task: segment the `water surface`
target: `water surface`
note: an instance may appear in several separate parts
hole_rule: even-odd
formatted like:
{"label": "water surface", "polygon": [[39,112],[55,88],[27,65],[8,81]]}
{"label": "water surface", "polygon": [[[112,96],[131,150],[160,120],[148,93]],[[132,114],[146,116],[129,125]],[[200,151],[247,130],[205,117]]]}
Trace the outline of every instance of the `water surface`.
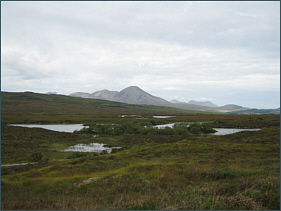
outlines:
{"label": "water surface", "polygon": [[[203,134],[202,135],[226,135],[235,133],[243,131],[257,131],[262,129],[244,129],[228,128],[213,128],[218,132],[213,133]],[[154,128],[163,129],[166,127],[170,127],[173,128],[175,124],[176,123],[172,123],[168,124],[158,125],[153,126]],[[202,134],[198,134],[200,135]]]}
{"label": "water surface", "polygon": [[111,147],[113,148],[103,147],[107,144],[95,143],[91,143],[89,144],[78,144],[70,147],[64,150],[62,150],[60,151],[67,152],[95,152],[100,153],[104,150],[105,150],[109,153],[113,152],[112,151],[112,149],[116,148],[117,149],[122,147]]}
{"label": "water surface", "polygon": [[[88,128],[88,126],[84,126],[81,124],[63,124],[51,125],[31,124],[10,124],[7,126],[17,126],[33,128],[43,128],[49,130],[61,132],[65,132],[72,133],[75,131],[73,130],[80,130],[85,127]],[[226,135],[236,133],[242,131],[257,131],[261,129],[246,129],[226,128],[213,128],[218,131],[214,133],[204,134],[202,135]],[[173,128],[175,124],[176,123],[172,123],[168,124],[158,125],[152,126],[159,129],[164,129],[165,127],[169,127]]]}
{"label": "water surface", "polygon": [[[119,115],[119,117],[132,117],[139,118],[143,118],[142,115]],[[151,116],[154,118],[169,118],[174,117],[176,116]]]}
{"label": "water surface", "polygon": [[176,116],[153,116],[153,118],[171,118]]}
{"label": "water surface", "polygon": [[173,128],[175,124],[176,123],[172,123],[168,124],[158,125],[153,126],[154,128],[163,129],[166,127],[170,127]]}
{"label": "water surface", "polygon": [[87,127],[89,126],[84,126],[81,124],[61,124],[51,125],[33,124],[10,124],[7,126],[16,126],[32,128],[41,128],[54,131],[63,132],[73,133],[75,129],[76,130],[80,130],[84,127],[88,128]]}
{"label": "water surface", "polygon": [[243,131],[257,131],[262,129],[244,129],[228,128],[213,128],[218,132],[206,134],[203,135],[226,135],[235,133]]}

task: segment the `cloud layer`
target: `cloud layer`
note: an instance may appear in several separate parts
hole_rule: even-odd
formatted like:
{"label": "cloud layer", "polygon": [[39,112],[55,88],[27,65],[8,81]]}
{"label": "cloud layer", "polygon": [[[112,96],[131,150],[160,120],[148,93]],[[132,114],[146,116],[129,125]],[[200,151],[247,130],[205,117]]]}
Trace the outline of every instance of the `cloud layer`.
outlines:
{"label": "cloud layer", "polygon": [[127,86],[135,85],[154,95],[170,100],[175,98],[188,100],[201,98],[214,99],[214,103],[221,105],[228,103],[233,103],[251,107],[279,107],[280,97],[280,2],[96,2],[41,2],[1,2],[1,89],[8,91],[24,91],[28,90],[38,92],[56,91],[63,94],[69,94],[77,91],[92,92],[103,89],[107,89],[119,91]]}

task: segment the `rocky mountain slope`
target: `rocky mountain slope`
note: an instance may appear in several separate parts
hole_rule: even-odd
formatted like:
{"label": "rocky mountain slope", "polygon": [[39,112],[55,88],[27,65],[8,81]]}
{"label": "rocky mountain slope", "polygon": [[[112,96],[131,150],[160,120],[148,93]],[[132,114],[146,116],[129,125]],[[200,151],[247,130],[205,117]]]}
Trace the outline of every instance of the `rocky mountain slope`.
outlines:
{"label": "rocky mountain slope", "polygon": [[116,91],[103,90],[95,92],[91,94],[87,93],[75,92],[77,93],[70,94],[70,96],[86,98],[102,99],[107,100],[126,103],[133,104],[140,104],[155,105],[159,105],[166,106],[170,104],[169,102],[159,97],[154,96],[144,91],[138,87],[136,86],[131,86],[126,88],[121,91],[120,92]]}

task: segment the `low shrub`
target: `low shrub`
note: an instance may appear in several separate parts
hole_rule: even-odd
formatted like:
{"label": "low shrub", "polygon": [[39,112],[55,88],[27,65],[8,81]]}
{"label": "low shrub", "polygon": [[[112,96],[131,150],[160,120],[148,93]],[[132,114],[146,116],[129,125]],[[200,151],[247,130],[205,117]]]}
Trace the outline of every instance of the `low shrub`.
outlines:
{"label": "low shrub", "polygon": [[67,159],[72,159],[82,157],[87,155],[85,153],[75,152],[74,152],[72,153],[68,155],[67,154]]}
{"label": "low shrub", "polygon": [[31,158],[30,161],[33,162],[40,162],[41,161],[43,156],[41,152],[34,152],[31,154]]}

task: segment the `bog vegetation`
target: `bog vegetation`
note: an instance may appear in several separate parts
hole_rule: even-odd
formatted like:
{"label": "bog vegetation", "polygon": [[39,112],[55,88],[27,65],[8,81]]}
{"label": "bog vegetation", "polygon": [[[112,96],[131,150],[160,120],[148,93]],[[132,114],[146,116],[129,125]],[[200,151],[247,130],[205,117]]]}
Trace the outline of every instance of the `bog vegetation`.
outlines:
{"label": "bog vegetation", "polygon": [[[107,101],[30,93],[1,93],[1,164],[30,162],[30,164],[1,168],[1,210],[37,210],[41,209],[56,210],[101,210],[105,209],[132,210],[158,210],[162,209],[171,210],[249,210],[280,210],[280,117],[276,115],[228,115],[197,112],[163,107],[125,104]],[[40,123],[83,123],[90,128],[72,133],[56,132],[38,128],[11,127],[6,125],[12,123]],[[80,152],[63,152],[62,150],[79,143],[103,143],[110,147],[123,147],[119,149],[113,149],[112,153]],[[252,128],[261,128],[261,131],[248,131],[223,136],[199,135],[195,134],[213,132],[213,127]],[[177,123],[174,128],[156,129],[156,124]],[[125,114],[142,115],[140,120],[133,117],[119,117]],[[156,115],[176,116],[166,119],[152,118]]]}
{"label": "bog vegetation", "polygon": [[171,127],[166,127],[162,128],[152,127],[157,124],[155,120],[151,120],[151,124],[146,123],[137,121],[131,122],[127,122],[120,124],[90,124],[88,128],[85,127],[79,131],[74,131],[77,132],[97,134],[117,135],[130,134],[153,135],[186,135],[192,133],[192,134],[209,133],[213,133],[217,131],[213,129],[213,125],[209,123],[194,123],[188,124],[180,123],[176,123]]}

